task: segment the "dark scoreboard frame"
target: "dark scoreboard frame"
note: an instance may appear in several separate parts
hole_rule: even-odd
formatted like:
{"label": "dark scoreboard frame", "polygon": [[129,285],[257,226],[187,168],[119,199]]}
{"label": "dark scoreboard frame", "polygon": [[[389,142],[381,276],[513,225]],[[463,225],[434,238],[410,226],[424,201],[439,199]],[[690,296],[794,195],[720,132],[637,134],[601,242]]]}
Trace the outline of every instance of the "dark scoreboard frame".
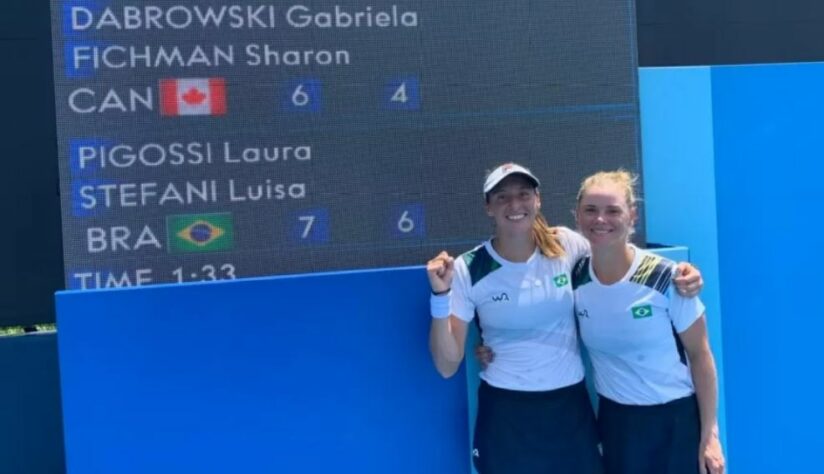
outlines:
{"label": "dark scoreboard frame", "polygon": [[594,171],[621,167],[639,172],[637,84],[632,2],[595,2],[582,9],[576,0],[546,4],[465,1],[440,4],[424,1],[285,3],[160,2],[55,0],[53,4],[54,64],[67,288],[88,289],[417,264],[444,248],[454,254],[472,247],[488,235],[490,228],[479,189],[485,172],[502,162],[515,161],[531,166],[544,182],[544,209],[551,221],[571,225],[568,213],[581,178]]}

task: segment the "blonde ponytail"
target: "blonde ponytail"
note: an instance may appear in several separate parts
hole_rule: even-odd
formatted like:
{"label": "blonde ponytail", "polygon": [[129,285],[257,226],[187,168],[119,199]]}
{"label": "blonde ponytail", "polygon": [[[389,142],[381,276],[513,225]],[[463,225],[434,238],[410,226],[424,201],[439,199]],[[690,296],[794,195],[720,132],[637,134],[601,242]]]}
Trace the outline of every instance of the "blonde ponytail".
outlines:
{"label": "blonde ponytail", "polygon": [[538,213],[533,224],[533,236],[538,247],[543,255],[548,258],[557,258],[565,255],[565,251],[559,240],[557,228],[551,228],[542,214]]}

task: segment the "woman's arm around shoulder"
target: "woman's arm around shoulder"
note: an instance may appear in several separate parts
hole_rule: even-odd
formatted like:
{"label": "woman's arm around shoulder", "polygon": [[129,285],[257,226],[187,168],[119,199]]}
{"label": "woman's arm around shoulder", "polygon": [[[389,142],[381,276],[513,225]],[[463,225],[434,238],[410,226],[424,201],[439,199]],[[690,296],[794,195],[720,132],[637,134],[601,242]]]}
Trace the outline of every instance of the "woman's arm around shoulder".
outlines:
{"label": "woman's arm around shoulder", "polygon": [[562,246],[569,257],[570,261],[574,263],[591,253],[589,241],[578,232],[569,228],[562,226],[556,226],[552,228],[559,240]]}
{"label": "woman's arm around shoulder", "polygon": [[673,281],[679,294],[686,297],[695,297],[700,293],[704,285],[703,279],[700,270],[689,262],[679,262],[676,266],[673,275]]}

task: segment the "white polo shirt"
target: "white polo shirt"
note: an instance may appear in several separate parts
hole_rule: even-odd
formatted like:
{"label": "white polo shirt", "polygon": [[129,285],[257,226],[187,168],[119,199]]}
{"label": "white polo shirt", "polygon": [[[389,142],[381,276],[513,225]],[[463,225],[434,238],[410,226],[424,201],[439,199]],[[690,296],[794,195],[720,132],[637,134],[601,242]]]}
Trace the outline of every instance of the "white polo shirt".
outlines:
{"label": "white polo shirt", "polygon": [[563,257],[548,259],[537,250],[526,262],[519,263],[507,261],[496,253],[489,240],[455,260],[455,273],[452,284],[451,313],[469,323],[477,313],[484,344],[492,349],[495,355],[492,363],[479,376],[494,387],[524,391],[545,391],[572,385],[582,380],[584,375],[573,312],[574,304],[571,282],[571,272],[574,262],[588,253],[588,243],[584,238],[566,228],[558,228],[560,242],[567,253]]}
{"label": "white polo shirt", "polygon": [[675,266],[674,262],[634,247],[635,257],[627,274],[620,281],[607,286],[600,282],[592,269],[590,258],[586,257],[577,263],[573,272],[576,314],[582,339],[592,360],[596,390],[602,395],[614,401],[629,405],[651,405],[664,403],[693,394],[694,387],[686,356],[678,334],[687,330],[706,310],[699,298],[684,298],[677,294],[671,281]]}

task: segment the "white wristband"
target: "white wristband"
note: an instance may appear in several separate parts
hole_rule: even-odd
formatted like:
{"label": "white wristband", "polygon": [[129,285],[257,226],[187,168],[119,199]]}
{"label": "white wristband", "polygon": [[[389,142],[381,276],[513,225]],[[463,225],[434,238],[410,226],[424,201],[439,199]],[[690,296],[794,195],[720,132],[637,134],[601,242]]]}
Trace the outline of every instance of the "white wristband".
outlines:
{"label": "white wristband", "polygon": [[441,295],[430,295],[430,309],[432,317],[436,319],[444,319],[449,317],[450,313],[450,298],[451,292]]}

